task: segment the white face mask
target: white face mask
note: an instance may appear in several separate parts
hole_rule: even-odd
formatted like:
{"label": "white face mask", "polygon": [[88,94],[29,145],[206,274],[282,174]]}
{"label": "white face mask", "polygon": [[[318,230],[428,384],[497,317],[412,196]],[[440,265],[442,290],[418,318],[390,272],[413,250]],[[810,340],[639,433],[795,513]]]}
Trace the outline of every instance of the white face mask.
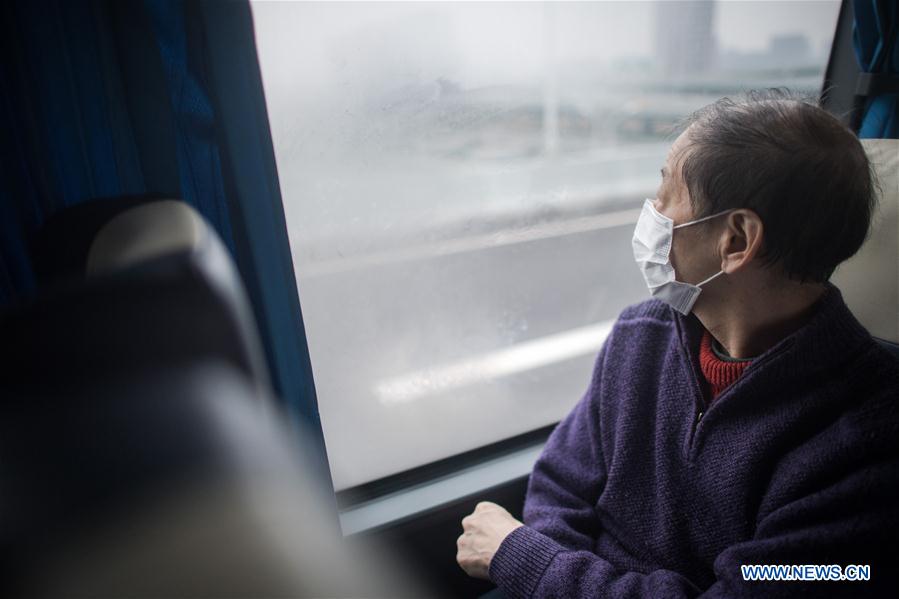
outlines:
{"label": "white face mask", "polygon": [[652,200],[646,199],[636,226],[632,241],[634,257],[640,268],[652,296],[666,303],[683,315],[689,314],[701,292],[701,286],[721,275],[725,271],[720,271],[695,285],[677,281],[674,269],[669,257],[673,238],[673,229],[689,226],[717,217],[734,209],[727,210],[699,219],[675,226],[672,219],[658,212],[654,207]]}

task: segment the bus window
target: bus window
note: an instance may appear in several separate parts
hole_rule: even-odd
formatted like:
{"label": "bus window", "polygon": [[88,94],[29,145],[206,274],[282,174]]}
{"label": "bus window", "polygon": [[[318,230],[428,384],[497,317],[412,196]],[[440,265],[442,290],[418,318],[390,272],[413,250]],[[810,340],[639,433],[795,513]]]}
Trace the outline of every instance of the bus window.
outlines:
{"label": "bus window", "polygon": [[653,196],[676,123],[719,97],[751,88],[783,86],[812,95],[819,95],[839,8],[839,2],[708,2],[684,3],[297,3],[253,2],[257,43],[294,261],[324,431],[336,489],[346,489],[560,421],[585,390],[596,355],[620,309],[647,296],[631,253],[631,235],[644,198]]}

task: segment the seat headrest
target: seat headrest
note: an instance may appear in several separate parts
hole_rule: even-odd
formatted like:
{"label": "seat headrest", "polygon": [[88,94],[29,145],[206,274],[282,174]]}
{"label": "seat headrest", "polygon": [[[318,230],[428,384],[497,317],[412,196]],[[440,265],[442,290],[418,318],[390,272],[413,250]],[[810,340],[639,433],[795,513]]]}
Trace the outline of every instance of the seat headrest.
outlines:
{"label": "seat headrest", "polygon": [[862,143],[873,167],[879,188],[878,207],[872,220],[870,236],[857,254],[838,267],[832,280],[840,289],[847,304],[854,314],[873,336],[899,344],[899,139],[863,139]]}
{"label": "seat headrest", "polygon": [[190,206],[177,200],[148,198],[131,201],[123,197],[121,207],[109,199],[75,206],[58,214],[41,234],[41,271],[46,277],[36,299],[7,311],[0,320],[0,333],[22,341],[14,346],[0,347],[0,372],[18,385],[43,384],[49,380],[63,384],[105,377],[149,367],[177,366],[199,359],[222,359],[239,368],[264,391],[271,387],[255,316],[241,278],[229,252],[214,229]]}
{"label": "seat headrest", "polygon": [[90,276],[113,272],[167,255],[195,251],[203,244],[212,243],[206,223],[196,211],[186,204],[172,200],[160,200],[129,209],[109,220],[97,233],[89,249],[85,267],[86,274]]}

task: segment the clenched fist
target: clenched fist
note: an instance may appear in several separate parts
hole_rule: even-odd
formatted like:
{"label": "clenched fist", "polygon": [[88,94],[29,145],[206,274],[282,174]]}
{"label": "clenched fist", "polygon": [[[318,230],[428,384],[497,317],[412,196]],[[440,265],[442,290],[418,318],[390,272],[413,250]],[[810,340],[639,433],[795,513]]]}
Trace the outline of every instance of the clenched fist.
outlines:
{"label": "clenched fist", "polygon": [[469,575],[477,578],[488,579],[488,571],[492,558],[507,535],[524,524],[517,520],[504,508],[494,503],[488,502],[479,502],[471,514],[462,519],[463,533],[457,540],[457,561],[464,571]]}

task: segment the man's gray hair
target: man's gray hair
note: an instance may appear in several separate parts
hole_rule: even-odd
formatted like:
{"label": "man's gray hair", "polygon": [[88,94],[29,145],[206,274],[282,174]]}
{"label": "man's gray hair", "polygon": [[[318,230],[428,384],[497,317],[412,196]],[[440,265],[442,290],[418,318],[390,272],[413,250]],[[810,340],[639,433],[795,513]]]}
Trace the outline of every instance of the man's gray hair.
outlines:
{"label": "man's gray hair", "polygon": [[732,208],[748,208],[759,214],[764,227],[763,263],[770,266],[778,265],[790,279],[823,282],[828,280],[838,264],[855,254],[867,237],[876,200],[873,171],[865,152],[855,133],[811,99],[783,89],[751,91],[738,99],[724,98],[695,112],[680,125],[689,129],[687,146],[676,159],[697,218]]}

